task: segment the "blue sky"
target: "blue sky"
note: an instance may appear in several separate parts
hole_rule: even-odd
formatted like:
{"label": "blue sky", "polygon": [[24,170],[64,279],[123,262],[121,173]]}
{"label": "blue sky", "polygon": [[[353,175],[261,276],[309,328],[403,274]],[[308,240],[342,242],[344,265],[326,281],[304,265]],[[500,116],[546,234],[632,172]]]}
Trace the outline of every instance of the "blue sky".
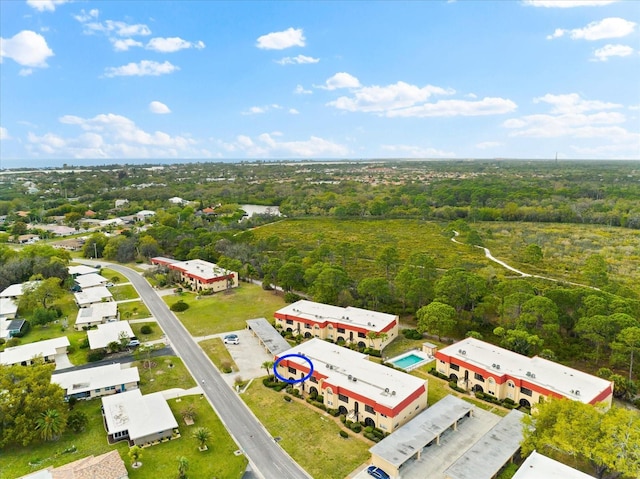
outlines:
{"label": "blue sky", "polygon": [[124,1],[0,0],[0,166],[4,168],[126,162],[134,160],[324,158],[540,158],[640,159],[640,2],[596,0],[322,2]]}

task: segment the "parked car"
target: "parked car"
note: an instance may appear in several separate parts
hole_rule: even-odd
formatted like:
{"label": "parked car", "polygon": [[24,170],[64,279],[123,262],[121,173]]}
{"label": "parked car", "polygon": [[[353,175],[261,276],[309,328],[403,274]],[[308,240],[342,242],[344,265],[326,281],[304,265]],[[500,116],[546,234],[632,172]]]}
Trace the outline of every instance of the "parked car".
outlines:
{"label": "parked car", "polygon": [[128,347],[135,347],[140,346],[141,343],[140,342],[136,337],[132,337],[134,338],[131,338],[128,344]]}
{"label": "parked car", "polygon": [[229,344],[238,345],[239,343],[239,337],[235,334],[231,334],[226,336],[225,336],[223,340],[224,344]]}
{"label": "parked car", "polygon": [[113,282],[107,282],[106,285],[107,287],[111,287],[115,286]]}
{"label": "parked car", "polygon": [[367,469],[367,473],[377,479],[390,479],[390,476],[383,470],[376,466],[371,465]]}

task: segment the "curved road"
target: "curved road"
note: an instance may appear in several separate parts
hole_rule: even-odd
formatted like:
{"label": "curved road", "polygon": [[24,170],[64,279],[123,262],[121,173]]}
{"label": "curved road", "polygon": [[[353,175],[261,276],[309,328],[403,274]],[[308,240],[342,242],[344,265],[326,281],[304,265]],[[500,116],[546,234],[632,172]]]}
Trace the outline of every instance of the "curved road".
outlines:
{"label": "curved road", "polygon": [[[181,358],[203,390],[224,425],[249,460],[254,471],[264,479],[309,479],[311,478],[274,440],[236,393],[225,383],[218,371],[191,336],[149,284],[140,274],[127,267],[110,263],[108,267],[126,276],[136,289],[154,317],[163,329],[173,348]],[[88,264],[98,264],[101,262],[93,262],[82,260]]]}

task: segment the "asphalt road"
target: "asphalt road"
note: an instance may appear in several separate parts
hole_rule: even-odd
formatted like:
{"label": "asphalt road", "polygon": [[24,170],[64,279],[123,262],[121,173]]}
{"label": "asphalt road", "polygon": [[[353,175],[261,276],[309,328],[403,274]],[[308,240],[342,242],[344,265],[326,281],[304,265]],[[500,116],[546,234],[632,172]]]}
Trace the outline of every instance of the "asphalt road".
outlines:
{"label": "asphalt road", "polygon": [[202,387],[206,396],[228,431],[250,461],[253,471],[263,479],[307,479],[311,477],[277,444],[258,420],[235,392],[226,384],[218,371],[196,343],[188,332],[144,278],[132,269],[117,264],[108,264],[109,268],[119,272],[128,278],[136,289],[145,303],[164,331],[171,346],[181,358],[194,377]]}

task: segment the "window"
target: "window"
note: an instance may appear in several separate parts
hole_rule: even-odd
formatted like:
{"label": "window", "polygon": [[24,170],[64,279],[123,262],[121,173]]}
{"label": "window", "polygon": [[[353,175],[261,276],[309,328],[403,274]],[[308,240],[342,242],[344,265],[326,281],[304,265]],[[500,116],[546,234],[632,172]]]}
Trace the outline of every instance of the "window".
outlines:
{"label": "window", "polygon": [[337,329],[338,333],[345,333],[345,329],[343,328],[338,327]]}
{"label": "window", "polygon": [[295,368],[289,367],[288,368],[288,372],[292,374],[296,374],[297,372]]}
{"label": "window", "polygon": [[333,328],[333,327],[330,323],[328,326],[329,331],[330,330],[334,329]]}
{"label": "window", "polygon": [[365,411],[372,414],[375,414],[374,408],[373,407],[369,405],[365,405]]}
{"label": "window", "polygon": [[532,390],[524,387],[521,387],[520,390],[521,394],[531,397],[532,395]]}
{"label": "window", "polygon": [[326,391],[326,392],[328,395],[332,395],[333,393],[332,394],[332,390],[331,388],[327,388]]}
{"label": "window", "polygon": [[366,334],[362,332],[358,332],[358,337],[361,338],[365,338],[366,336]]}
{"label": "window", "polygon": [[305,322],[304,327],[306,329],[311,329],[311,325],[310,324],[306,324]]}
{"label": "window", "polygon": [[347,403],[349,402],[349,398],[347,396],[340,394],[338,394],[338,397],[340,401]]}
{"label": "window", "polygon": [[480,382],[484,382],[484,379],[482,375],[478,373],[474,373],[474,378],[478,381]]}
{"label": "window", "polygon": [[293,320],[287,319],[286,322],[286,324],[292,325],[294,323]]}
{"label": "window", "polygon": [[318,325],[314,325],[314,329],[320,329]]}
{"label": "window", "polygon": [[316,383],[318,383],[318,380],[313,376],[312,376],[309,378],[311,382]]}
{"label": "window", "polygon": [[513,388],[515,387],[514,382],[513,384],[510,380],[508,383],[507,381],[507,385],[509,388]]}
{"label": "window", "polygon": [[455,364],[451,363],[453,364],[450,364],[450,369],[455,371],[459,371],[459,366]]}

